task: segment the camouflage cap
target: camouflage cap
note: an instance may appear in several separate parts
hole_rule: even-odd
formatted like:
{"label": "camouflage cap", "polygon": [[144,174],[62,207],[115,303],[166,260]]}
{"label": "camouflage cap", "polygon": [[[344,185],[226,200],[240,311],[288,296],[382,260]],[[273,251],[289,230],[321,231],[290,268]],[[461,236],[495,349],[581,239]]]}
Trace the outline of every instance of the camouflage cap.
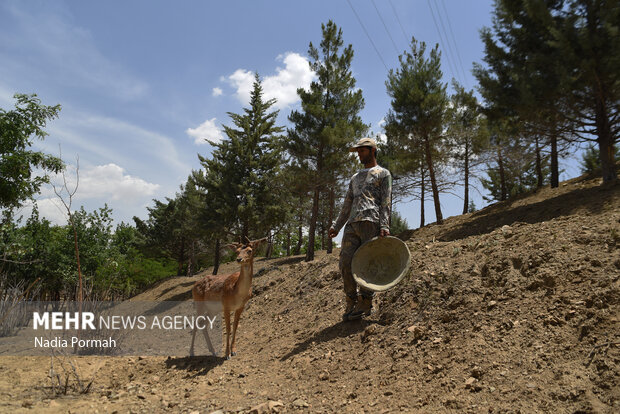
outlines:
{"label": "camouflage cap", "polygon": [[354,152],[360,147],[366,147],[377,148],[375,140],[371,138],[365,137],[366,138],[361,138],[354,146],[350,148],[350,152]]}

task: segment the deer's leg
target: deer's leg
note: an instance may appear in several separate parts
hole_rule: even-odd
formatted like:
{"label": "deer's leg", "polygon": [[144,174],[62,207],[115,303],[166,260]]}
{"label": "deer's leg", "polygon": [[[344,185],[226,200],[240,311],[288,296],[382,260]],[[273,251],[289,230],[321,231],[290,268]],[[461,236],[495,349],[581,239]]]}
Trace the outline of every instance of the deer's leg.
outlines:
{"label": "deer's leg", "polygon": [[[190,356],[194,356],[194,347],[196,331],[197,328],[195,323],[192,332],[192,336],[190,348]],[[195,301],[196,311],[197,316],[199,316],[203,315],[204,311],[204,305],[202,301]]]}
{"label": "deer's leg", "polygon": [[224,315],[226,328],[226,347],[225,358],[230,360],[230,311],[229,311],[225,309],[224,311]]}
{"label": "deer's leg", "polygon": [[209,350],[213,356],[216,356],[216,351],[210,339],[209,332],[210,331],[208,319],[205,324],[205,328],[202,330]]}
{"label": "deer's leg", "polygon": [[194,346],[196,331],[196,324],[194,324],[194,326],[192,330],[192,336],[190,348],[189,355],[191,357],[195,356],[194,355]]}
{"label": "deer's leg", "polygon": [[243,312],[243,308],[240,308],[235,311],[233,326],[232,336],[231,347],[231,354],[232,356],[236,355],[235,348],[235,342],[237,329],[240,317],[242,312]]}

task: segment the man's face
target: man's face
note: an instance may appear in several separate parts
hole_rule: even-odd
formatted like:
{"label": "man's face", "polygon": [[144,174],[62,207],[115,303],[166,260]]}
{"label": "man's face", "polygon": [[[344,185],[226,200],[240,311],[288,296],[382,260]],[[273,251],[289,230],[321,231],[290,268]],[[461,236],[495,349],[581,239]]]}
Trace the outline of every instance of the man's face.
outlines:
{"label": "man's face", "polygon": [[371,162],[372,160],[373,155],[372,153],[372,149],[368,147],[360,147],[356,149],[359,159],[362,164],[367,164]]}

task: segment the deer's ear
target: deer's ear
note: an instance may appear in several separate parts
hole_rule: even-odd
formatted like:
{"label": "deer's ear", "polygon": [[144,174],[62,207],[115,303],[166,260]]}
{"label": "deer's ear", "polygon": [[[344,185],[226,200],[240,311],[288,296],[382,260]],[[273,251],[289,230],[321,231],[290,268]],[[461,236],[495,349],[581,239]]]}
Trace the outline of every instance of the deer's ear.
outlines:
{"label": "deer's ear", "polygon": [[221,251],[227,250],[236,251],[241,247],[241,244],[237,243],[230,243],[232,244],[228,244],[221,247]]}

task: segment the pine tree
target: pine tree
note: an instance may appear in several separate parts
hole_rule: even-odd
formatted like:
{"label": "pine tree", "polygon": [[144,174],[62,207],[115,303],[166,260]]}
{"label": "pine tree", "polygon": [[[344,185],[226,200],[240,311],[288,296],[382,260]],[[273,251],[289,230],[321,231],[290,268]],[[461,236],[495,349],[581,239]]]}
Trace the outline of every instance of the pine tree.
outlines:
{"label": "pine tree", "polygon": [[555,24],[554,17],[562,7],[562,1],[555,1],[502,0],[495,3],[493,30],[485,27],[480,33],[485,46],[485,58],[488,68],[475,63],[474,72],[480,84],[480,91],[491,109],[487,109],[491,116],[517,121],[522,132],[541,149],[549,146],[551,155],[551,185],[556,188],[559,184],[559,147],[571,143],[567,122],[558,115],[557,108],[562,93],[560,80],[557,51],[552,45],[553,37],[549,27]]}
{"label": "pine tree", "polygon": [[398,235],[410,229],[406,219],[402,217],[402,216],[397,210],[393,210],[391,214],[390,234],[397,236]]}
{"label": "pine tree", "polygon": [[480,91],[494,112],[508,118],[518,118],[530,136],[546,137],[545,142],[539,140],[539,144],[550,147],[551,159],[551,186],[556,187],[559,181],[559,158],[564,146],[572,144],[575,135],[584,140],[592,140],[593,135],[598,143],[604,182],[614,181],[617,177],[612,152],[620,131],[620,120],[618,102],[620,98],[620,40],[620,8],[615,0],[497,0],[495,4],[493,29],[486,28],[481,32],[485,47],[485,59],[488,69],[476,64],[474,72],[480,83]]}
{"label": "pine tree", "polygon": [[384,127],[387,144],[379,146],[378,159],[379,164],[389,169],[393,178],[393,185],[391,202],[395,204],[406,199],[420,200],[420,227],[425,226],[425,221],[426,181],[428,174],[423,152],[419,151],[419,143],[398,121],[394,113],[390,110],[387,115]]}
{"label": "pine tree", "polygon": [[223,126],[227,138],[220,143],[210,142],[215,148],[210,159],[199,155],[200,161],[204,168],[204,175],[195,175],[196,185],[204,191],[207,202],[205,206],[221,224],[222,237],[231,234],[236,234],[243,239],[264,237],[279,223],[285,220],[284,204],[280,202],[285,188],[280,176],[282,161],[282,127],[276,126],[277,111],[269,111],[276,99],[264,101],[261,82],[256,74],[248,108],[244,108],[244,114],[228,113],[235,127]]}
{"label": "pine tree", "polygon": [[365,106],[361,90],[354,89],[356,81],[351,71],[351,64],[353,57],[353,47],[349,45],[340,51],[344,43],[341,30],[331,20],[326,24],[322,24],[322,40],[318,49],[310,42],[308,53],[311,59],[310,67],[316,73],[318,80],[312,82],[308,91],[301,88],[297,91],[301,99],[302,111],[293,111],[288,118],[295,127],[288,130],[289,136],[287,148],[295,164],[307,170],[306,182],[310,184],[312,193],[312,207],[309,226],[309,240],[306,258],[307,262],[314,259],[315,235],[319,218],[320,199],[323,194],[328,194],[328,221],[333,222],[335,214],[336,186],[344,175],[351,175],[351,163],[347,161],[348,148],[354,140],[366,131],[367,127],[361,120],[359,113]]}
{"label": "pine tree", "polygon": [[425,57],[426,43],[417,41],[413,37],[410,50],[399,56],[400,67],[396,70],[390,69],[386,83],[388,93],[392,99],[391,104],[394,121],[407,133],[398,135],[408,140],[413,140],[411,147],[416,148],[423,155],[430,179],[437,223],[441,224],[443,220],[439,198],[438,169],[439,165],[438,160],[439,149],[443,144],[442,128],[448,99],[446,92],[447,85],[441,82],[442,74],[440,66],[440,52],[437,44],[430,52],[429,57]]}
{"label": "pine tree", "polygon": [[620,136],[620,69],[620,7],[617,0],[567,0],[567,10],[563,10],[563,18],[556,34],[558,54],[563,59],[559,62],[563,70],[562,84],[567,92],[565,118],[577,123],[576,133],[586,140],[591,135],[595,135],[599,150],[603,182],[606,183],[618,180],[614,156],[615,152],[614,148]]}
{"label": "pine tree", "polygon": [[467,91],[454,80],[453,85],[455,93],[451,98],[451,108],[449,112],[448,133],[448,147],[456,169],[463,172],[464,197],[463,198],[464,204],[462,213],[467,214],[469,207],[470,178],[475,177],[476,170],[484,161],[483,155],[488,147],[488,129],[486,125],[486,119],[472,91]]}
{"label": "pine tree", "polygon": [[[590,174],[594,173],[601,168],[601,163],[598,150],[591,142],[582,154],[580,164],[580,169],[583,174]],[[619,153],[616,146],[614,149],[614,157],[616,164],[620,160]]]}
{"label": "pine tree", "polygon": [[141,237],[141,249],[150,256],[163,256],[171,259],[177,261],[177,276],[183,275],[183,267],[188,256],[188,237],[183,230],[183,225],[185,218],[186,210],[183,205],[183,198],[178,194],[174,199],[166,198],[164,202],[158,200],[154,200],[154,207],[147,207],[149,214],[148,220],[144,221],[137,217],[132,218]]}
{"label": "pine tree", "polygon": [[[537,158],[536,151],[527,140],[522,140],[514,137],[508,139],[494,134],[492,141],[495,147],[494,155],[487,165],[487,178],[480,178],[482,185],[492,196],[483,198],[488,201],[494,200],[503,201],[516,196],[535,189],[539,187],[538,182],[539,175],[536,171]],[[549,163],[547,158],[541,163],[542,173],[547,178],[549,173]],[[548,184],[548,178],[543,183]]]}

